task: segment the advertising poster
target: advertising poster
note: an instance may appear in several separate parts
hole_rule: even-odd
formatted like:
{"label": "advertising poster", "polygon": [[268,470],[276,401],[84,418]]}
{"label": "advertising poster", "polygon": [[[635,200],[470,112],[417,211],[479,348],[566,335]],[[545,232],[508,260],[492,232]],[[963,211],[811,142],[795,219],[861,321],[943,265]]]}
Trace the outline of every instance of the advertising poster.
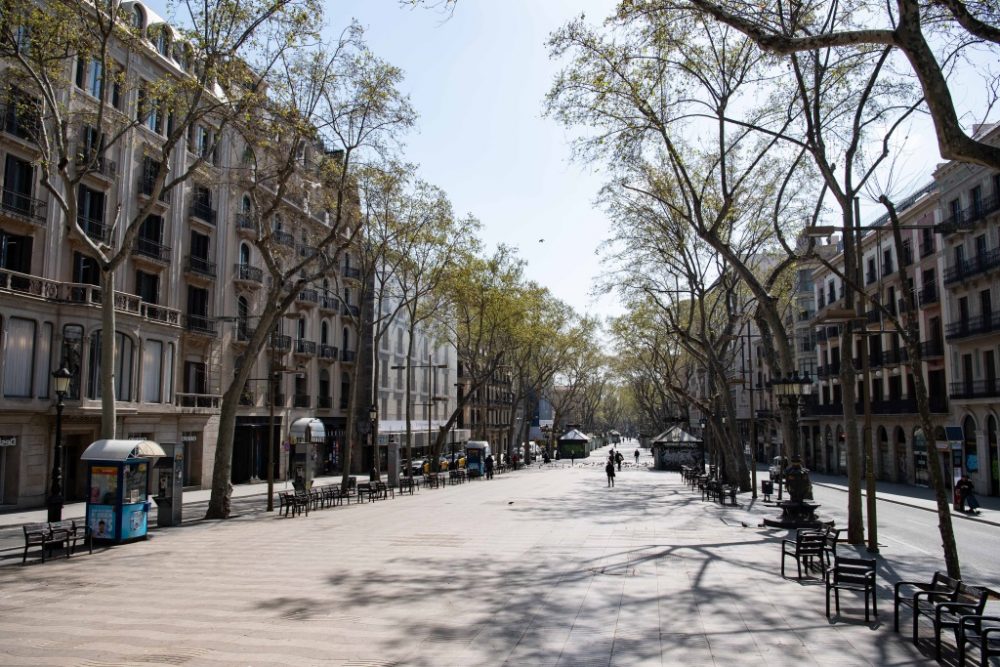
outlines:
{"label": "advertising poster", "polygon": [[114,504],[117,498],[118,478],[118,468],[115,466],[93,466],[91,469],[91,486],[89,500],[90,504],[103,504],[107,505]]}
{"label": "advertising poster", "polygon": [[147,531],[147,515],[144,504],[137,504],[139,505],[129,506],[124,508],[123,534],[122,539],[129,539],[146,535]]}
{"label": "advertising poster", "polygon": [[89,527],[94,538],[99,539],[115,539],[115,524],[114,520],[115,514],[113,507],[91,506],[89,516]]}

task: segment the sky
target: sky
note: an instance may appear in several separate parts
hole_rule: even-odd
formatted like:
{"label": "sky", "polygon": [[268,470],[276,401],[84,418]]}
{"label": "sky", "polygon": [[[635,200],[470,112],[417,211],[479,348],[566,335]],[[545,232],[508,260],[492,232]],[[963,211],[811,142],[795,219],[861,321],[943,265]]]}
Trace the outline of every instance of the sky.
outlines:
{"label": "sky", "polygon": [[571,160],[569,134],[552,119],[543,118],[544,97],[559,67],[549,59],[546,41],[551,32],[581,13],[596,22],[613,11],[615,0],[461,0],[453,13],[401,7],[398,0],[337,0],[328,4],[328,19],[332,28],[342,27],[354,17],[366,30],[366,40],[375,55],[405,70],[403,87],[420,117],[416,129],[406,137],[405,157],[419,166],[420,177],[446,191],[458,215],[471,214],[482,222],[481,238],[490,248],[502,243],[513,246],[526,264],[525,277],[542,285],[581,314],[608,315],[619,309],[609,296],[596,300],[589,295],[600,268],[596,248],[609,235],[607,219],[592,204],[603,182],[598,174]]}

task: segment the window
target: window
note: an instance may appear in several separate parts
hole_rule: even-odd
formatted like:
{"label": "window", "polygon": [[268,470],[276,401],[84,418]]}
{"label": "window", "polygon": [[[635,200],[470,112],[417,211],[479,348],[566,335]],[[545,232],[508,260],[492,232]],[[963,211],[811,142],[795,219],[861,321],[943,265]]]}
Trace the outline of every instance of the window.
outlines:
{"label": "window", "polygon": [[87,187],[81,184],[78,189],[78,208],[77,221],[83,232],[92,239],[101,242],[108,241],[107,234],[109,230],[104,224],[105,202],[105,193]]}
{"label": "window", "polygon": [[152,304],[158,304],[158,288],[159,276],[141,271],[136,271],[136,295],[146,302]]}
{"label": "window", "polygon": [[33,215],[34,203],[32,197],[34,181],[34,169],[30,162],[21,159],[8,153],[5,160],[2,205],[3,209],[23,215]]}
{"label": "window", "polygon": [[207,394],[207,371],[205,363],[196,361],[186,361],[184,372],[184,392],[191,394]]}
{"label": "window", "polygon": [[[133,360],[133,341],[121,332],[116,332],[115,388],[116,400],[121,401],[131,400],[131,395]],[[101,331],[97,330],[90,337],[88,398],[96,400],[101,398],[102,392],[100,378],[101,356]]]}
{"label": "window", "polygon": [[27,274],[31,274],[31,261],[33,242],[33,237],[12,234],[4,230],[0,230],[0,267],[7,270]]}
{"label": "window", "polygon": [[93,285],[100,285],[100,270],[96,260],[78,252],[74,252],[73,261],[73,274],[72,279],[74,283]]}
{"label": "window", "polygon": [[249,307],[247,299],[241,295],[237,301],[237,335],[239,339],[246,340],[250,338],[249,323]]}
{"label": "window", "polygon": [[70,324],[63,327],[63,340],[60,366],[67,368],[72,375],[66,396],[66,398],[78,400],[80,396],[80,377],[82,365],[83,341],[83,326]]}
{"label": "window", "polygon": [[329,324],[325,321],[321,321],[321,332],[320,341],[322,345],[329,345]]}
{"label": "window", "polygon": [[133,5],[131,17],[130,18],[132,27],[141,32],[145,26],[145,18],[143,10],[138,3]]}
{"label": "window", "polygon": [[208,291],[204,289],[192,286],[188,286],[188,307],[187,312],[189,316],[194,316],[202,318],[207,318],[208,314]]}
{"label": "window", "polygon": [[139,88],[138,94],[137,113],[136,119],[141,122],[149,129],[159,134],[162,134],[163,128],[161,105],[159,101],[151,98],[145,84]]}
{"label": "window", "polygon": [[976,185],[970,192],[971,207],[973,211],[973,215],[978,217],[983,212],[983,204],[982,189],[981,185]]}
{"label": "window", "polygon": [[34,376],[35,345],[36,337],[36,321],[14,317],[8,319],[8,330],[5,338],[4,359],[4,396],[9,397],[28,398],[32,397],[32,380]]}
{"label": "window", "polygon": [[75,80],[76,86],[96,98],[103,99],[102,91],[104,66],[102,61],[97,59],[84,60],[78,57]]}
{"label": "window", "polygon": [[159,54],[166,58],[170,58],[170,47],[171,45],[169,31],[168,27],[164,26],[161,30],[159,30],[156,36],[156,48]]}
{"label": "window", "polygon": [[155,403],[162,402],[161,385],[163,342],[156,340],[146,340],[143,349],[143,362],[142,375],[143,379],[142,400],[146,402]]}
{"label": "window", "polygon": [[206,261],[209,259],[209,236],[193,231],[192,230],[190,239],[191,245],[191,256]]}
{"label": "window", "polygon": [[213,163],[213,134],[203,126],[197,125],[193,127],[194,135],[191,150],[199,156]]}
{"label": "window", "polygon": [[249,246],[245,243],[241,243],[239,253],[239,264],[244,267],[250,265],[250,250]]}

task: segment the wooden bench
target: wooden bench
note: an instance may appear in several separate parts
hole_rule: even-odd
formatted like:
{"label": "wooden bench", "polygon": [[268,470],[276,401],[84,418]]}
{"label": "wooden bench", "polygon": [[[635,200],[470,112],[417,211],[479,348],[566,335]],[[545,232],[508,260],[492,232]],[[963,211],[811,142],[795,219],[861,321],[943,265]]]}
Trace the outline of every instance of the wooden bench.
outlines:
{"label": "wooden bench", "polygon": [[297,490],[292,492],[282,492],[279,496],[279,514],[284,510],[284,516],[294,516],[304,511],[307,517],[312,501],[309,493],[304,490]]}
{"label": "wooden bench", "polygon": [[935,635],[935,659],[941,661],[941,639],[943,630],[948,629],[953,631],[957,640],[958,630],[962,617],[982,615],[988,596],[988,590],[982,587],[972,586],[960,581],[950,600],[935,603],[932,608],[925,606],[916,606],[913,613],[915,618],[913,640],[916,645],[918,638],[918,625],[915,620],[922,614],[933,621]]}
{"label": "wooden bench", "polygon": [[[935,603],[950,600],[960,582],[960,581],[951,577],[945,572],[936,571],[930,582],[910,581],[899,581],[894,586],[894,631],[899,632],[899,611],[901,607],[908,607],[914,611],[913,620],[913,635],[916,636],[917,615],[915,611],[918,606],[924,605],[931,609]],[[907,594],[903,593],[904,589],[908,589]]]}
{"label": "wooden bench", "polygon": [[727,499],[732,506],[737,506],[736,496],[737,494],[737,488],[729,485],[721,485],[718,495],[718,500],[721,505],[725,505],[727,500]]}
{"label": "wooden bench", "polygon": [[980,665],[988,665],[991,657],[1000,655],[1000,616],[962,616],[957,632],[958,666],[963,667],[966,662],[966,648],[969,644],[980,651]]}
{"label": "wooden bench", "polygon": [[45,562],[47,549],[50,557],[54,548],[65,548],[68,559],[76,547],[78,541],[82,539],[88,544],[91,554],[93,551],[91,535],[84,522],[79,523],[75,520],[63,520],[58,522],[25,524],[23,528],[25,543],[21,564],[25,564],[29,549],[33,546],[39,546],[41,550],[41,561]]}

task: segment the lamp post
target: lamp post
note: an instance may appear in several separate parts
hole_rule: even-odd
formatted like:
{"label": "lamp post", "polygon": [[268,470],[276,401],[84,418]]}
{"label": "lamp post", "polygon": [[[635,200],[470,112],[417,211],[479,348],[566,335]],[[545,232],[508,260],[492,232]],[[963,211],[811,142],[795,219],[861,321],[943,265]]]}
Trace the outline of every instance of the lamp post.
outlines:
{"label": "lamp post", "polygon": [[706,463],[706,440],[708,420],[705,416],[699,419],[699,424],[701,428],[701,466],[702,474],[704,474]]}
{"label": "lamp post", "polygon": [[64,501],[63,492],[63,480],[62,461],[63,457],[62,436],[62,416],[64,408],[64,400],[73,373],[64,366],[52,373],[54,388],[57,397],[56,410],[56,427],[50,495],[48,501],[48,521],[53,522],[61,520],[62,510]]}
{"label": "lamp post", "polygon": [[[433,364],[433,355],[430,355],[428,364],[414,364],[396,365],[390,366],[390,370],[395,370],[406,369],[407,375],[407,381],[409,385],[410,370],[416,368],[422,368],[427,369],[428,381],[428,390],[432,394],[430,399],[432,402],[437,400],[434,395],[436,391],[436,374],[432,376],[432,369],[447,369],[449,364]],[[410,427],[409,410],[407,410],[407,430],[406,457],[408,464],[412,466],[412,444],[410,435],[411,431]],[[430,446],[431,417],[428,413],[428,446]],[[406,398],[408,407],[411,397],[409,391]],[[427,412],[430,413],[429,407]]]}
{"label": "lamp post", "polygon": [[377,441],[377,430],[378,412],[377,405],[373,403],[370,407],[368,413],[370,425],[370,432],[371,444],[373,448],[373,470],[372,479],[376,481],[380,481],[380,462],[379,449]]}

